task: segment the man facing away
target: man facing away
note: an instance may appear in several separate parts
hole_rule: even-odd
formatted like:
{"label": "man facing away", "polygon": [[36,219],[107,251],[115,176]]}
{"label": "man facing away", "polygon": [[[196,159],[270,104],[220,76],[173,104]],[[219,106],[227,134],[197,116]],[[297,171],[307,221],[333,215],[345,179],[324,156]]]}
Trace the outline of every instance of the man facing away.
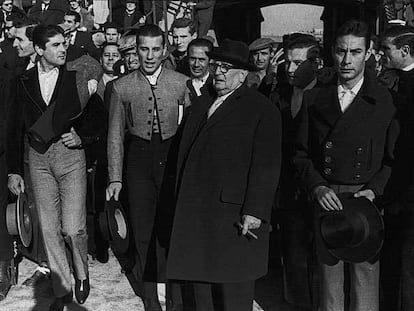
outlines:
{"label": "man facing away", "polygon": [[[364,75],[365,63],[370,58],[369,43],[370,36],[367,24],[359,21],[348,21],[337,31],[333,53],[337,69],[337,78],[328,86],[310,90],[304,94],[297,137],[297,148],[293,161],[300,179],[315,202],[315,213],[322,211],[326,212],[342,210],[342,205],[338,193],[351,192],[356,197],[365,197],[371,201],[383,194],[384,188],[390,176],[395,141],[398,135],[398,128],[393,117],[395,110],[391,96],[387,90],[379,85],[370,75]],[[320,311],[345,310],[345,296],[349,294],[349,310],[358,311],[379,311],[379,263],[377,257],[364,262],[349,264],[349,269],[344,269],[344,262],[332,256],[321,261],[320,253],[316,253],[319,264],[320,288]],[[344,291],[345,270],[349,272],[349,292]]]}
{"label": "man facing away", "polygon": [[24,190],[24,182],[21,176],[20,160],[23,156],[22,130],[29,136],[28,164],[35,203],[39,216],[42,234],[51,272],[54,293],[56,298],[50,307],[50,311],[63,310],[64,306],[72,301],[73,297],[71,282],[72,278],[65,247],[65,242],[70,246],[72,257],[72,265],[75,278],[75,295],[79,303],[84,303],[90,291],[87,258],[87,241],[85,200],[86,196],[86,174],[85,153],[80,147],[79,137],[74,131],[72,124],[81,114],[89,98],[88,81],[83,72],[69,70],[65,65],[66,58],[65,41],[61,27],[51,26],[37,26],[33,31],[33,44],[39,61],[21,77],[17,87],[17,100],[10,112],[8,153],[9,161],[9,188],[16,193]]}
{"label": "man facing away", "polygon": [[382,258],[384,262],[384,289],[387,285],[386,298],[391,305],[386,305],[390,309],[398,309],[398,300],[400,300],[402,311],[414,310],[414,299],[413,295],[414,285],[414,215],[413,211],[414,199],[414,171],[413,162],[414,154],[412,144],[414,137],[414,111],[413,107],[414,99],[414,28],[407,26],[395,26],[386,30],[382,37],[380,48],[383,54],[384,65],[385,69],[394,69],[397,73],[396,84],[392,90],[395,95],[395,103],[397,110],[396,116],[401,129],[395,150],[395,163],[391,177],[386,189],[385,198],[385,223],[389,225],[388,229],[389,244],[386,239],[387,252]]}
{"label": "man facing away", "polygon": [[[161,193],[165,180],[164,176],[168,157],[173,140],[189,100],[186,82],[188,78],[181,74],[163,67],[162,62],[165,49],[164,34],[156,25],[144,25],[137,31],[137,47],[140,65],[139,69],[125,76],[113,81],[109,117],[108,144],[108,160],[109,182],[107,189],[107,201],[111,198],[118,200],[120,191],[124,188],[123,183],[127,184],[129,204],[129,216],[136,249],[136,275],[141,288],[139,295],[143,298],[145,310],[152,310],[162,311],[157,294],[157,281],[162,281],[165,268],[165,243],[161,247],[162,222],[167,220],[159,217]],[[127,128],[130,136],[127,155],[124,150],[125,128]],[[125,178],[123,174],[124,158],[126,158]],[[173,210],[172,202],[168,202],[167,209]]]}
{"label": "man facing away", "polygon": [[248,46],[240,41],[225,40],[218,51],[208,53],[209,57],[216,61],[214,65],[214,87],[217,93],[216,97],[198,97],[192,102],[191,111],[185,123],[178,157],[177,176],[177,186],[178,194],[167,264],[167,275],[168,279],[189,281],[193,285],[196,305],[195,310],[252,311],[255,280],[267,273],[270,215],[279,176],[281,155],[280,150],[281,136],[280,115],[276,107],[262,95],[246,86],[245,81],[248,71],[252,67],[248,62]]}

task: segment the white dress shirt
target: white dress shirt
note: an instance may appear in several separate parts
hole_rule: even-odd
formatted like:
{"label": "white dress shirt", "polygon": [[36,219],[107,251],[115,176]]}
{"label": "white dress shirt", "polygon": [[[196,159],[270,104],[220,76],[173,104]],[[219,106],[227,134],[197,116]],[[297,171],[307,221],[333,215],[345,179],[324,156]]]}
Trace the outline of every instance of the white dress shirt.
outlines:
{"label": "white dress shirt", "polygon": [[162,66],[158,66],[160,67],[151,75],[147,75],[144,73],[143,73],[149,82],[151,86],[152,85],[153,86],[157,84],[157,80],[161,72],[162,68]]}
{"label": "white dress shirt", "polygon": [[77,32],[76,30],[70,33],[70,45],[74,45],[75,43]]}
{"label": "white dress shirt", "polygon": [[59,70],[58,67],[53,68],[53,69],[48,72],[45,72],[42,70],[40,65],[38,65],[39,83],[42,97],[47,106],[49,104],[56,85],[59,74]]}
{"label": "white dress shirt", "polygon": [[201,79],[197,78],[192,79],[192,84],[194,88],[197,95],[197,96],[201,96],[201,88],[203,87],[207,80],[209,76],[209,72],[207,72],[207,74],[203,77]]}
{"label": "white dress shirt", "polygon": [[357,94],[361,88],[364,81],[364,80],[363,76],[360,81],[351,89],[348,89],[343,86],[344,85],[338,84],[338,97],[340,104],[342,113],[343,112],[344,113],[349,106],[353,101]]}

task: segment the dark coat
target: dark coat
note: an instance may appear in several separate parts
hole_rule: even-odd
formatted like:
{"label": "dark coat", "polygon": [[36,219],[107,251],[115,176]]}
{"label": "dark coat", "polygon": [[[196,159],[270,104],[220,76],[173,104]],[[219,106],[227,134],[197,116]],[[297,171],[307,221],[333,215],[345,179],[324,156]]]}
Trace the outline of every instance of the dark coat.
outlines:
{"label": "dark coat", "polygon": [[293,160],[301,181],[310,192],[318,185],[338,184],[359,185],[363,184],[365,189],[371,189],[378,196],[383,194],[384,188],[390,176],[394,158],[393,153],[395,142],[398,136],[398,126],[394,117],[395,109],[391,95],[387,90],[366,76],[362,88],[346,111],[342,113],[338,99],[336,82],[325,87],[315,88],[305,93],[301,113],[297,139],[297,149]]}
{"label": "dark coat", "polygon": [[89,55],[95,58],[96,60],[96,51],[97,49],[93,43],[91,34],[88,32],[77,31],[75,40],[74,45],[76,47],[81,49],[84,53]]}
{"label": "dark coat", "polygon": [[[167,267],[167,277],[171,279],[192,280],[221,283],[254,280],[266,274],[267,268],[270,214],[278,181],[281,161],[280,147],[281,141],[281,123],[279,111],[262,95],[244,85],[227,98],[211,117],[207,120],[207,110],[214,100],[206,101],[205,97],[201,97],[194,101],[185,124],[178,157],[178,195]],[[259,240],[252,240],[240,235],[234,224],[240,220],[242,215],[252,215],[265,221],[261,227],[254,232],[259,236]]]}
{"label": "dark coat", "polygon": [[54,1],[52,0],[49,5],[48,9],[42,12],[41,0],[37,3],[29,10],[28,15],[30,18],[43,24],[48,25],[55,25],[59,24],[63,22],[64,15],[67,9],[67,6],[63,5],[64,1],[56,0]]}
{"label": "dark coat", "polygon": [[[125,18],[126,10],[124,6],[113,11],[112,18],[112,22],[116,24],[119,28],[123,29],[125,28],[124,21],[124,16]],[[134,25],[139,22],[139,20],[143,15],[139,9],[137,8],[134,13],[132,17],[132,21],[131,25],[126,25],[126,27],[129,27]]]}
{"label": "dark coat", "polygon": [[393,90],[393,94],[397,111],[396,117],[401,128],[401,132],[396,144],[395,151],[395,162],[390,180],[386,189],[386,197],[393,201],[414,203],[414,149],[412,145],[414,138],[414,70],[406,72],[402,71],[397,71],[396,81]]}

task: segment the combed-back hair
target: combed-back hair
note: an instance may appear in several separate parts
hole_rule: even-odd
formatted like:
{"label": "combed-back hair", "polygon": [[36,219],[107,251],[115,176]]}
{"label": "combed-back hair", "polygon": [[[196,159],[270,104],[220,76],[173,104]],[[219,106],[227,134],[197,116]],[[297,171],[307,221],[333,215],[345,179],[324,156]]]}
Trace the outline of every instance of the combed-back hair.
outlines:
{"label": "combed-back hair", "polygon": [[286,44],[286,50],[300,49],[304,48],[308,48],[307,59],[314,61],[319,58],[320,58],[321,51],[319,43],[315,37],[311,35],[307,34],[296,34],[293,39],[288,40]]}
{"label": "combed-back hair", "polygon": [[360,37],[364,38],[366,50],[368,50],[370,45],[370,40],[371,34],[368,26],[365,22],[358,20],[350,20],[345,22],[342,26],[340,26],[336,33],[334,42],[336,43],[337,39],[344,36],[348,35],[352,35],[356,37]]}
{"label": "combed-back hair", "polygon": [[410,55],[414,57],[414,27],[410,26],[395,25],[387,29],[386,29],[382,36],[383,41],[386,37],[387,38],[391,39],[391,43],[396,46],[397,50],[398,49],[405,45],[408,45],[410,49]]}
{"label": "combed-back hair", "polygon": [[189,31],[192,36],[196,31],[197,30],[195,24],[191,19],[182,17],[184,18],[179,18],[175,20],[171,26],[171,29],[178,28],[184,28],[189,27]]}
{"label": "combed-back hair", "polygon": [[188,46],[187,51],[189,51],[190,47],[205,47],[209,50],[207,51],[210,52],[213,50],[213,44],[210,40],[203,38],[196,38],[190,42]]}
{"label": "combed-back hair", "polygon": [[141,26],[137,31],[136,37],[137,45],[139,45],[139,37],[157,37],[161,36],[162,38],[162,44],[164,47],[165,43],[164,33],[157,25],[151,24],[148,24]]}
{"label": "combed-back hair", "polygon": [[70,10],[70,11],[65,12],[65,16],[74,16],[75,18],[75,22],[81,23],[79,22],[81,22],[81,17],[79,13],[75,11]]}
{"label": "combed-back hair", "polygon": [[49,40],[51,38],[59,34],[63,35],[64,37],[64,32],[62,28],[56,25],[45,25],[41,24],[41,25],[36,26],[33,31],[32,39],[33,43],[35,46],[39,46],[40,48],[45,49],[46,44]]}

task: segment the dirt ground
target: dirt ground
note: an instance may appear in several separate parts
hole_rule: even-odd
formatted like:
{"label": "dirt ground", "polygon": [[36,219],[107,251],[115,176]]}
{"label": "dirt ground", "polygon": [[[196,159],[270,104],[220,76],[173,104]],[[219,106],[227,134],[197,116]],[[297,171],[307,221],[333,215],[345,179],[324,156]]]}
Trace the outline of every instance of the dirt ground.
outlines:
{"label": "dirt ground", "polygon": [[[145,311],[140,298],[135,295],[130,286],[126,278],[121,271],[121,267],[112,252],[108,263],[102,264],[97,261],[89,260],[90,269],[91,291],[89,298],[84,305],[80,305],[73,303],[66,307],[64,311]],[[52,290],[50,282],[44,282],[34,288],[21,286],[21,283],[32,274],[36,266],[35,264],[25,258],[19,265],[19,274],[18,285],[12,287],[6,299],[0,303],[0,311],[48,311],[49,306],[53,300]],[[267,276],[257,282],[256,289],[257,302],[255,302],[254,311],[264,310],[267,311],[290,311],[295,310],[288,306],[283,300],[281,292],[280,270],[271,270]],[[159,291],[164,310],[165,306],[163,292],[163,286],[160,286]]]}

